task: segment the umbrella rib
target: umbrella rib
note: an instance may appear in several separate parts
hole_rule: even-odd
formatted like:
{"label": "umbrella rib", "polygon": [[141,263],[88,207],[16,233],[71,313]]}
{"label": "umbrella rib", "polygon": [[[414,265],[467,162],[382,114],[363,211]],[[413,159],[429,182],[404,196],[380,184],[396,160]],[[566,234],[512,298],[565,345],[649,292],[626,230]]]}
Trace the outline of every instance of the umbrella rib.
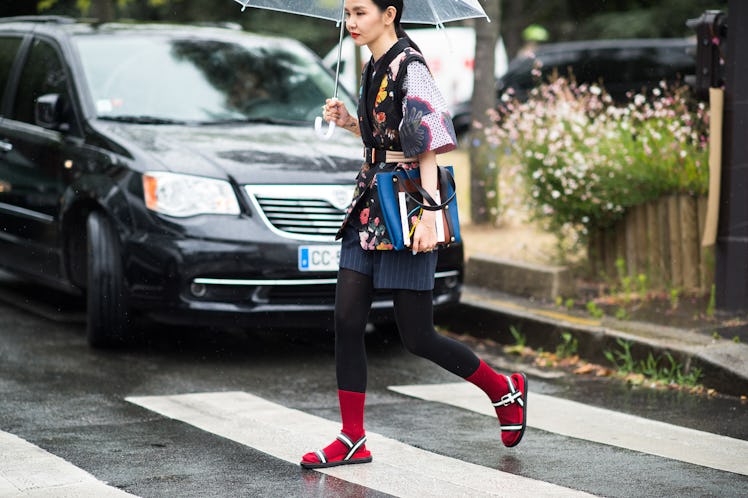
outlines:
{"label": "umbrella rib", "polygon": [[340,71],[340,67],[342,55],[342,45],[344,33],[345,25],[345,7],[344,2],[341,2],[340,30],[339,37],[337,60],[336,73],[334,91],[333,98],[337,98],[338,94]]}
{"label": "umbrella rib", "polygon": [[[289,14],[297,14],[294,12],[289,11],[281,8],[263,5],[261,6],[256,6],[251,4],[251,0],[233,0],[242,6],[242,11],[249,7],[259,8]],[[310,17],[336,22],[339,20],[334,17],[326,15],[316,14],[310,12],[306,12],[302,14],[308,17]]]}

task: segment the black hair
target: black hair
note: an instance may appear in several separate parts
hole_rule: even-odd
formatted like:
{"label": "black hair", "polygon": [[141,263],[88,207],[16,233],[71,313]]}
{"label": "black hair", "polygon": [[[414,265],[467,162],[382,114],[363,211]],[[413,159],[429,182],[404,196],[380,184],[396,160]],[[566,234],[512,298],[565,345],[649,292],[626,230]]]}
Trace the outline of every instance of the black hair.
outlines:
{"label": "black hair", "polygon": [[407,34],[401,25],[401,20],[404,4],[404,0],[372,0],[374,4],[376,4],[379,9],[384,12],[387,8],[391,6],[395,8],[397,13],[395,18],[394,25],[397,38],[403,38],[407,39],[410,45],[417,51],[422,53],[418,46]]}

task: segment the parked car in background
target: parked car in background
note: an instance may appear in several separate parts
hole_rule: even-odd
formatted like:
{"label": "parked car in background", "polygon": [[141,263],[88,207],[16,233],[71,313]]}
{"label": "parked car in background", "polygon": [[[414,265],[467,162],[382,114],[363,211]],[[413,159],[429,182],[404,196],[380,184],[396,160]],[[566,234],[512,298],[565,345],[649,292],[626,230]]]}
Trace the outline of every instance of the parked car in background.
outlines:
{"label": "parked car in background", "polygon": [[[641,92],[654,87],[662,81],[669,83],[683,83],[685,76],[695,73],[694,38],[672,39],[633,39],[581,41],[540,45],[533,53],[520,56],[511,61],[506,71],[497,81],[497,104],[501,96],[511,88],[518,99],[525,100],[532,88],[546,81],[555,74],[566,77],[573,76],[577,83],[601,84],[616,102],[624,102],[628,92]],[[457,107],[454,116],[455,127],[458,135],[465,135],[471,127],[469,99]],[[540,75],[532,75],[535,68],[539,69]]]}
{"label": "parked car in background", "polygon": [[[339,243],[332,240],[349,202],[362,154],[360,139],[341,131],[329,142],[320,142],[311,124],[334,87],[334,79],[314,54],[291,39],[252,35],[239,30],[192,26],[91,23],[60,17],[0,18],[0,267],[68,292],[87,295],[88,341],[95,346],[114,345],[132,336],[135,315],[170,324],[261,327],[326,326],[332,315]],[[463,271],[463,248],[457,246],[440,251],[434,300],[439,307],[459,300]],[[371,321],[391,322],[391,297],[383,293],[375,298]],[[339,96],[352,108],[353,100],[344,90]]]}

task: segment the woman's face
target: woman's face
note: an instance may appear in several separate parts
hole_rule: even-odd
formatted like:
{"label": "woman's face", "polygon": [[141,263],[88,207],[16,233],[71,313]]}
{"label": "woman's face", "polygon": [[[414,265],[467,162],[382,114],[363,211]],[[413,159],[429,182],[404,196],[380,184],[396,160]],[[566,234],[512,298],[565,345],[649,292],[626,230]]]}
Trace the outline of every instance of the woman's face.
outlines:
{"label": "woman's face", "polygon": [[366,45],[376,40],[384,33],[387,28],[386,20],[388,19],[387,13],[381,11],[377,5],[371,0],[345,0],[346,27],[356,45],[361,46]]}

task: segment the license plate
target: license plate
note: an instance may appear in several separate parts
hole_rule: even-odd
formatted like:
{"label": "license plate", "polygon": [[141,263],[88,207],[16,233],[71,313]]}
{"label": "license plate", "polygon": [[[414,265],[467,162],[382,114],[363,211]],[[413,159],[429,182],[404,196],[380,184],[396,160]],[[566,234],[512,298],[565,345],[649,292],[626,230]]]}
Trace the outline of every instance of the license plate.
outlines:
{"label": "license plate", "polygon": [[300,271],[338,271],[341,248],[341,245],[315,245],[313,246],[301,246],[298,250],[298,267]]}

